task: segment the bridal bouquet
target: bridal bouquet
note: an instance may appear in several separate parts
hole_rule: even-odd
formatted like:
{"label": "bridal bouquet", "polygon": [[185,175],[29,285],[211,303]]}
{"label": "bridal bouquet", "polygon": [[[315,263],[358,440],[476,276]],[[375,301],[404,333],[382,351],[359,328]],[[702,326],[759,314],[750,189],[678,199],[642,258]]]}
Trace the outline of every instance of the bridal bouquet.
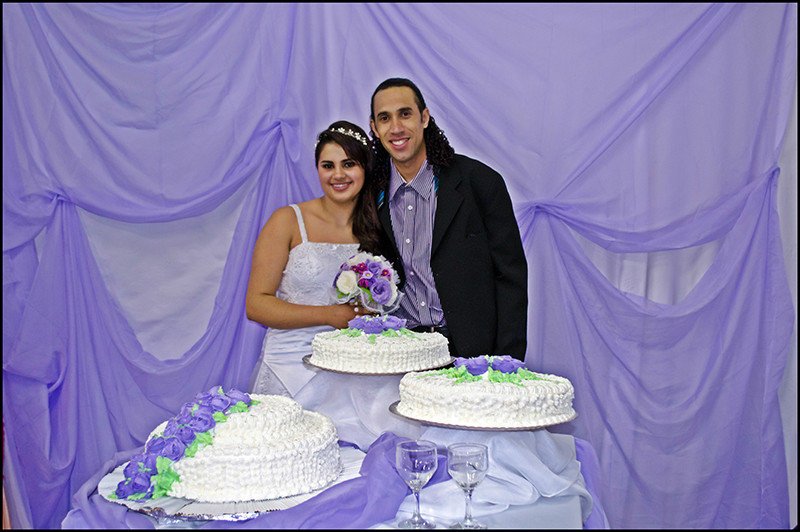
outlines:
{"label": "bridal bouquet", "polygon": [[364,252],[360,252],[346,261],[341,267],[334,280],[333,286],[339,302],[344,303],[353,301],[367,309],[382,314],[387,314],[395,310],[399,305],[402,294],[397,288],[399,278],[391,263],[381,256],[375,256]]}

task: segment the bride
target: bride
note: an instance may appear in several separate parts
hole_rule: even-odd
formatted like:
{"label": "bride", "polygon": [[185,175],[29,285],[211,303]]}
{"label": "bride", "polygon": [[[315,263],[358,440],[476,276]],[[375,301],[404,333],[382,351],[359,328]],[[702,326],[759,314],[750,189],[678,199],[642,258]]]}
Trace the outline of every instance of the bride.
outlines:
{"label": "bride", "polygon": [[370,141],[361,128],[347,121],[338,121],[319,134],[315,151],[316,166],[324,196],[277,209],[263,227],[255,244],[246,298],[247,318],[268,327],[260,358],[254,370],[249,388],[253,393],[294,395],[319,371],[304,364],[301,358],[311,353],[311,341],[316,333],[334,328],[346,328],[348,321],[359,315],[368,315],[371,311],[348,304],[337,304],[332,288],[334,278],[342,263],[359,251],[377,253],[377,215],[369,181],[372,177],[372,153]]}

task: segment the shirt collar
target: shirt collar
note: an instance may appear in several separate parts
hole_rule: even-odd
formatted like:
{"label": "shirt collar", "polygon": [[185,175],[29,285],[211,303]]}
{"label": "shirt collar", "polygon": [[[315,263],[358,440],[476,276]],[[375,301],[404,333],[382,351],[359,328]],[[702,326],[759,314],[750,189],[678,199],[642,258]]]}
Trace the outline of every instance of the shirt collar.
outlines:
{"label": "shirt collar", "polygon": [[404,184],[414,189],[416,193],[429,200],[434,188],[434,174],[432,166],[428,162],[426,158],[420,169],[415,177],[410,182],[406,183],[392,161],[391,166],[391,173],[389,187],[389,198],[394,199],[396,193]]}

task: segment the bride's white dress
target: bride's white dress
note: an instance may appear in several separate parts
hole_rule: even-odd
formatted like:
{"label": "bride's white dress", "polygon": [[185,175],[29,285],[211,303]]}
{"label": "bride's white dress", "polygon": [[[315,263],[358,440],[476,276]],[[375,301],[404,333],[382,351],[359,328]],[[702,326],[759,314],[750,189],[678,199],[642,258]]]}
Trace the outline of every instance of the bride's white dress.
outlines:
{"label": "bride's white dress", "polygon": [[[288,260],[276,296],[288,302],[305,305],[331,305],[337,302],[333,290],[333,280],[341,265],[358,252],[358,244],[338,244],[319,242],[309,242],[302,215],[298,206],[292,203],[298,221],[302,242],[290,251]],[[328,325],[295,329],[268,329],[264,339],[261,356],[255,370],[250,388],[253,393],[289,395],[293,397],[319,370],[303,363],[302,358],[311,353],[311,342],[316,333],[334,329]]]}
{"label": "bride's white dress", "polygon": [[[311,343],[316,333],[334,329],[328,326],[297,329],[268,329],[263,343],[261,356],[251,379],[250,390],[254,393],[287,395],[295,399],[303,408],[325,414],[333,420],[341,440],[353,443],[366,452],[372,442],[386,430],[400,436],[416,438],[424,428],[417,422],[405,419],[391,413],[388,406],[399,399],[399,382],[403,375],[360,376],[321,370],[303,363],[302,358],[311,353]],[[333,291],[333,280],[341,264],[358,252],[358,244],[338,244],[309,242],[301,213],[296,205],[292,205],[297,217],[303,242],[291,250],[277,294],[280,298],[293,303],[309,305],[327,305],[337,303]]]}

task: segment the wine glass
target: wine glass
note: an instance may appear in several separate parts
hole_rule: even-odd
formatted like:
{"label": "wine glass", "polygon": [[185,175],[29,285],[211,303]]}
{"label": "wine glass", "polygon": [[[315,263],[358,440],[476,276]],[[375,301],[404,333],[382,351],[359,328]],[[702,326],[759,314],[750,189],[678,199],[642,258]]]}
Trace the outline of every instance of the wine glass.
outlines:
{"label": "wine glass", "polygon": [[437,469],[438,463],[437,448],[433,442],[422,440],[400,442],[396,446],[396,468],[401,477],[414,493],[416,501],[415,511],[412,517],[399,523],[399,528],[435,528],[435,523],[423,519],[420,513],[419,492],[426,485]]}
{"label": "wine glass", "polygon": [[478,443],[457,443],[447,446],[448,464],[448,471],[453,480],[459,485],[465,493],[466,503],[465,516],[462,521],[451,526],[451,528],[466,529],[481,529],[487,527],[472,518],[472,493],[475,488],[484,478],[488,469],[488,446]]}

